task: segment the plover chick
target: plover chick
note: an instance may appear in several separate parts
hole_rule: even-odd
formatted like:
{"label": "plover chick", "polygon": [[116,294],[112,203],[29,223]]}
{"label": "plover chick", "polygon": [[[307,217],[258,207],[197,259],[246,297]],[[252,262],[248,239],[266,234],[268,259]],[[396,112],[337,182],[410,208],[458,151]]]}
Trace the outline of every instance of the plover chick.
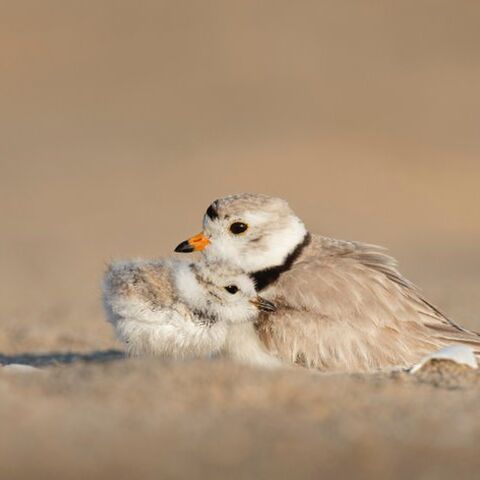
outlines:
{"label": "plover chick", "polygon": [[179,259],[169,259],[156,261],[131,261],[112,263],[104,276],[103,291],[104,304],[108,319],[120,340],[124,342],[129,355],[153,355],[181,359],[223,355],[239,362],[275,367],[280,362],[265,351],[254,330],[253,321],[257,318],[259,310],[274,311],[274,305],[257,294],[252,280],[245,274],[237,274],[230,269],[225,272],[203,262],[186,262]]}
{"label": "plover chick", "polygon": [[467,344],[473,347],[476,355],[480,355],[480,336],[452,322],[421,295],[415,286],[399,273],[395,259],[388,255],[383,248],[359,242],[338,240],[310,233],[285,200],[257,194],[239,194],[216,200],[208,208],[204,217],[202,232],[177,246],[176,252],[202,251],[206,260],[240,267],[255,280],[257,291],[275,303],[277,311],[261,315],[256,324],[257,332],[267,349],[288,362],[328,371],[370,371],[397,366],[410,366],[418,362],[424,355],[450,344]]}

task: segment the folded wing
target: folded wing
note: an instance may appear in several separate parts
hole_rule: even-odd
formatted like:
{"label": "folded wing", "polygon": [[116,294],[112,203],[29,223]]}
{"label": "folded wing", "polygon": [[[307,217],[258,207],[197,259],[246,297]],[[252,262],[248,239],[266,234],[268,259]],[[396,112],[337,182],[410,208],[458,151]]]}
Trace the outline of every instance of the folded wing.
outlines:
{"label": "folded wing", "polygon": [[346,242],[314,236],[311,245],[290,271],[283,274],[278,282],[262,293],[276,303],[277,311],[273,314],[263,315],[257,324],[257,331],[268,349],[288,361],[318,369],[349,371],[368,371],[395,366],[407,366],[416,362],[424,355],[446,345],[458,343],[470,345],[480,356],[480,336],[455,324],[422,297],[417,288],[400,274],[395,260],[378,247],[356,242]]}

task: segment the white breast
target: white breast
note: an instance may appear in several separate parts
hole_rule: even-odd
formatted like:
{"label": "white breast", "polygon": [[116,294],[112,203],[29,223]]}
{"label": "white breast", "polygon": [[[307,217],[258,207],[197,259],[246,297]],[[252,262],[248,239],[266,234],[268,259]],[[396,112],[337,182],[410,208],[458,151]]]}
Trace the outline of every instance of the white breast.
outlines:
{"label": "white breast", "polygon": [[128,353],[132,355],[152,355],[180,359],[213,356],[221,350],[225,342],[228,327],[222,322],[212,325],[204,325],[193,321],[189,312],[180,308],[163,308],[159,310],[152,310],[144,303],[134,298],[121,298],[116,300],[109,318],[119,339],[126,344]]}

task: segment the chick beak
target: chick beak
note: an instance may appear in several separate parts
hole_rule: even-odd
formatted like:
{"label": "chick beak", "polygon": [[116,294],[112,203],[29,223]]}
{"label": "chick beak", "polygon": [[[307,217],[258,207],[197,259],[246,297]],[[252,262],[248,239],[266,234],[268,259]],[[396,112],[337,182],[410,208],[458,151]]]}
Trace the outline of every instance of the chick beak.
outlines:
{"label": "chick beak", "polygon": [[272,312],[276,311],[276,306],[271,302],[267,300],[260,296],[257,296],[255,299],[251,300],[251,303],[256,306],[259,310],[267,312]]}
{"label": "chick beak", "polygon": [[209,240],[202,232],[182,242],[175,248],[175,252],[184,253],[189,253],[195,251],[201,251],[210,244]]}

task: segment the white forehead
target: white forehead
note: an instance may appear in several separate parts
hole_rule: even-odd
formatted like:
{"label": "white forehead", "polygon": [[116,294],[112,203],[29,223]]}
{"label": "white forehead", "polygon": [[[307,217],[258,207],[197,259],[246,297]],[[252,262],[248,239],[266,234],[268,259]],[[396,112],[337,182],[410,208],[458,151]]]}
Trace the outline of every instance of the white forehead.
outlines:
{"label": "white forehead", "polygon": [[216,270],[212,269],[209,273],[208,278],[209,282],[215,286],[221,288],[232,285],[238,286],[236,287],[243,292],[248,295],[255,293],[255,285],[252,279],[246,274],[241,273],[235,274],[227,273],[220,270]]}
{"label": "white forehead", "polygon": [[247,211],[242,215],[242,220],[248,224],[261,224],[266,222],[272,219],[272,217],[277,215],[277,212],[265,211]]}
{"label": "white forehead", "polygon": [[253,295],[255,292],[255,286],[253,280],[249,276],[245,274],[240,274],[242,275],[237,275],[229,277],[226,280],[228,285],[235,285],[243,292],[248,295]]}
{"label": "white forehead", "polygon": [[253,280],[239,269],[223,262],[210,261],[203,259],[194,264],[196,272],[197,282],[209,284],[222,289],[227,286],[234,285],[247,294],[250,294],[255,291],[255,286]]}

